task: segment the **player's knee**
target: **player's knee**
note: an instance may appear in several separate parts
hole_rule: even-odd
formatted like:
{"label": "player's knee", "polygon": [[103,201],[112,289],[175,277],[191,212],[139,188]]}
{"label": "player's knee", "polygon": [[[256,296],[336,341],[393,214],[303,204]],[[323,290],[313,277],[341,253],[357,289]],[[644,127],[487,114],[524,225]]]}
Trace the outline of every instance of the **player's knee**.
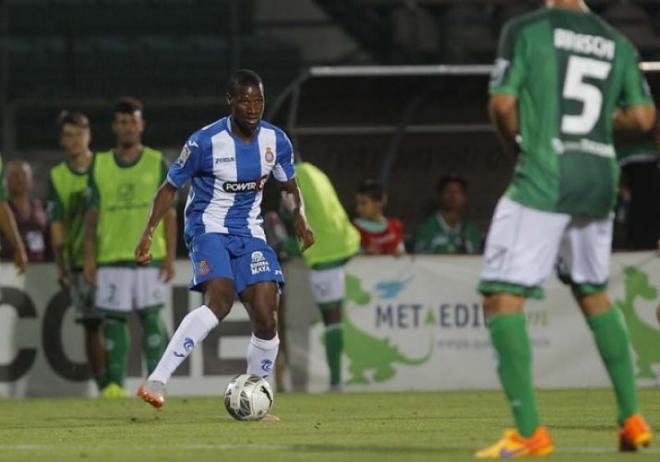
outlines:
{"label": "player's knee", "polygon": [[607,292],[603,292],[592,294],[581,295],[578,291],[574,290],[579,304],[584,314],[588,317],[597,316],[606,312],[609,310],[612,304]]}
{"label": "player's knee", "polygon": [[211,297],[210,298],[207,303],[208,308],[215,314],[218,320],[222,320],[229,312],[233,304],[233,297],[228,296],[223,294],[219,294]]}
{"label": "player's knee", "polygon": [[525,298],[509,294],[499,293],[497,294],[492,294],[485,296],[483,304],[486,317],[490,319],[496,316],[504,314],[513,314],[522,312]]}

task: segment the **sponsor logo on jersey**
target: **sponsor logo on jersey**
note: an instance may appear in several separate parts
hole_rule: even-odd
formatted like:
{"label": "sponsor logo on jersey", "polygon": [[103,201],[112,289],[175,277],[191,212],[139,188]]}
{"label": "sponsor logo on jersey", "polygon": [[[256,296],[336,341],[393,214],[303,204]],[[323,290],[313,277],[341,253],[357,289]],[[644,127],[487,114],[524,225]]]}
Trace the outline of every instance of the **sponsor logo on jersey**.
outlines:
{"label": "sponsor logo on jersey", "polygon": [[211,269],[211,265],[205,260],[201,260],[197,265],[197,272],[200,276],[204,276],[210,273]]}
{"label": "sponsor logo on jersey", "polygon": [[[176,162],[179,167],[183,167],[187,161],[191,154],[191,151],[187,143],[183,147],[179,157]],[[190,143],[195,143],[191,141]]]}
{"label": "sponsor logo on jersey", "polygon": [[270,372],[272,371],[273,363],[272,361],[267,359],[263,359],[261,362],[261,366],[262,370],[266,372]]}
{"label": "sponsor logo on jersey", "polygon": [[262,251],[256,251],[251,254],[251,263],[250,267],[252,275],[256,275],[261,273],[270,272],[271,270],[269,264],[264,255]]}
{"label": "sponsor logo on jersey", "polygon": [[265,184],[269,176],[263,176],[257,180],[242,182],[226,182],[221,186],[225,192],[230,192],[237,193],[244,192],[261,191],[265,185]]}
{"label": "sponsor logo on jersey", "polygon": [[222,158],[216,158],[215,160],[215,164],[224,163],[228,163],[236,161],[234,157],[224,157]]}
{"label": "sponsor logo on jersey", "polygon": [[273,152],[271,148],[267,146],[265,154],[265,159],[268,164],[272,164],[274,161],[275,157]]}

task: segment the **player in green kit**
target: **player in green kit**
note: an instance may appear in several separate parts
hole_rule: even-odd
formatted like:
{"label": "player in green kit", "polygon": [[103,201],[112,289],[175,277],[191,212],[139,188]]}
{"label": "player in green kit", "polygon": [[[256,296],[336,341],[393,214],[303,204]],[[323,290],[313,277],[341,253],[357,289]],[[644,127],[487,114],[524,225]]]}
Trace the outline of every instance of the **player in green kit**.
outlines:
{"label": "player in green kit", "polygon": [[60,144],[68,156],[66,160],[51,169],[49,175],[48,211],[50,223],[51,245],[58,272],[58,280],[62,286],[70,291],[72,302],[76,310],[76,321],[84,326],[86,356],[92,373],[100,391],[106,386],[105,355],[101,328],[103,318],[101,312],[96,309],[94,286],[85,280],[82,274],[84,259],[84,233],[83,226],[86,207],[85,197],[88,181],[88,175],[93,159],[93,155],[89,148],[91,133],[88,119],[83,113],[63,111],[57,121],[60,133]]}
{"label": "player in green kit", "polygon": [[613,128],[643,131],[651,130],[655,120],[655,107],[638,66],[637,52],[630,42],[587,9],[582,0],[546,0],[547,8],[514,19],[504,26],[490,86],[490,114],[497,131],[508,145],[519,149],[520,157],[512,183],[497,205],[487,240],[480,285],[492,343],[497,353],[497,372],[513,412],[516,430],[507,431],[500,441],[476,454],[477,458],[540,457],[554,452],[554,445],[547,429],[541,425],[534,396],[531,368],[532,355],[523,308],[526,297],[542,297],[542,285],[558,259],[561,278],[569,284],[593,334],[596,344],[613,384],[617,400],[620,450],[633,451],[651,442],[651,430],[639,413],[637,392],[626,326],[607,294],[612,227],[612,215],[619,174],[613,143]]}
{"label": "player in green kit", "polygon": [[344,265],[350,258],[358,253],[360,248],[360,236],[343,208],[329,179],[321,170],[309,163],[297,163],[296,168],[298,183],[306,208],[307,217],[310,227],[315,230],[316,244],[303,252],[303,257],[310,270],[310,280],[313,297],[321,310],[323,322],[326,327],[324,339],[326,351],[326,357],[330,371],[330,391],[342,391],[341,368],[344,345],[344,334],[342,324],[342,312],[345,295],[345,278]]}
{"label": "player in green kit", "polygon": [[2,158],[0,154],[0,230],[7,238],[14,249],[14,263],[17,269],[19,275],[23,274],[26,269],[28,261],[26,250],[19,232],[16,223],[13,213],[7,202],[6,194],[4,186],[4,168]]}
{"label": "player in green kit", "polygon": [[142,145],[142,135],[145,126],[142,103],[132,98],[123,98],[114,107],[112,127],[117,139],[115,150],[97,153],[89,177],[89,207],[85,219],[85,249],[84,272],[86,280],[97,285],[96,306],[105,314],[106,364],[108,384],[102,393],[108,397],[125,395],[123,383],[126,372],[128,344],[128,318],[133,308],[138,311],[142,327],[142,347],[149,373],[155,368],[165,347],[166,333],[159,314],[164,302],[165,284],[173,277],[176,240],[176,215],[172,207],[153,236],[153,262],[147,267],[138,267],[133,258],[133,251],[141,236],[153,196],[165,179],[168,167],[161,152]]}

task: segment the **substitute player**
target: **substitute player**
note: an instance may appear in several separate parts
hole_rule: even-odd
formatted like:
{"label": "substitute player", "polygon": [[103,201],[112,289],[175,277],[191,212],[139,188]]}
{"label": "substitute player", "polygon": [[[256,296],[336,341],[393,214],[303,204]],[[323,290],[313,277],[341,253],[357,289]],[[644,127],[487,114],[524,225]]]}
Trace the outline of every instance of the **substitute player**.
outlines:
{"label": "substitute player", "polygon": [[85,347],[88,363],[100,391],[106,386],[105,361],[105,352],[101,327],[103,318],[101,312],[96,309],[94,286],[85,280],[82,274],[84,259],[84,237],[85,193],[87,189],[89,173],[93,159],[93,155],[89,148],[91,137],[89,121],[85,115],[79,112],[62,111],[57,122],[60,133],[60,143],[68,158],[50,170],[49,176],[48,211],[50,223],[51,244],[61,286],[69,290],[72,302],[76,310],[76,321],[83,326],[85,333]]}
{"label": "substitute player", "polygon": [[249,70],[239,70],[232,75],[228,83],[226,99],[232,113],[194,133],[185,144],[178,160],[170,168],[167,178],[154,199],[146,228],[135,252],[135,258],[141,265],[151,261],[156,226],[170,207],[177,190],[191,179],[192,188],[186,209],[185,237],[194,269],[190,289],[204,293],[204,304],[187,315],[174,333],[157,367],[138,391],[138,396],[156,408],[164,404],[165,385],[174,371],[189,354],[230,311],[237,292],[249,315],[254,329],[247,351],[247,373],[269,378],[275,363],[279,342],[276,329],[276,311],[279,291],[284,283],[283,274],[274,252],[266,243],[261,216],[262,189],[271,174],[280,182],[292,206],[295,233],[303,251],[314,243],[314,235],[307,223],[299,190],[296,182],[291,143],[281,129],[261,120],[264,109],[264,91],[261,77]]}
{"label": "substitute player", "polygon": [[561,273],[568,282],[585,316],[614,387],[617,401],[620,450],[633,451],[651,442],[651,431],[640,414],[633,367],[630,356],[628,333],[620,312],[614,307],[606,292],[612,234],[612,214],[619,175],[613,143],[613,123],[622,129],[651,130],[655,120],[655,107],[638,66],[637,52],[629,41],[588,10],[581,0],[546,0],[547,8],[513,19],[504,27],[490,87],[490,113],[498,132],[510,146],[519,145],[520,159],[512,183],[497,205],[487,241],[480,284],[492,342],[498,356],[497,371],[515,418],[516,430],[507,432],[499,442],[475,454],[479,458],[502,458],[546,455],[553,452],[553,443],[537,412],[531,373],[531,349],[522,307],[527,297],[542,297],[542,285],[559,256]]}
{"label": "substitute player", "polygon": [[140,237],[152,198],[167,174],[167,167],[162,153],[141,144],[145,125],[142,102],[131,98],[124,98],[114,106],[112,127],[117,139],[115,150],[96,153],[89,180],[90,191],[89,206],[85,219],[85,251],[84,274],[88,282],[97,284],[96,306],[104,312],[108,384],[103,393],[106,397],[124,396],[123,383],[126,372],[128,345],[128,318],[133,308],[138,311],[142,327],[142,347],[149,372],[153,371],[165,346],[166,333],[159,312],[163,308],[165,284],[173,277],[176,240],[176,211],[171,207],[166,210],[164,225],[153,231],[153,262],[145,267],[138,267],[133,257],[133,250]]}
{"label": "substitute player", "polygon": [[309,275],[312,292],[315,301],[320,308],[325,329],[324,339],[327,361],[330,372],[330,391],[338,392],[342,390],[341,370],[344,345],[344,333],[342,321],[342,312],[346,294],[344,266],[348,260],[360,251],[360,235],[351,222],[342,205],[330,180],[320,169],[309,163],[298,163],[296,167],[297,178],[304,201],[307,206],[308,221],[316,233],[317,241],[315,245],[303,253],[303,257],[310,270]]}

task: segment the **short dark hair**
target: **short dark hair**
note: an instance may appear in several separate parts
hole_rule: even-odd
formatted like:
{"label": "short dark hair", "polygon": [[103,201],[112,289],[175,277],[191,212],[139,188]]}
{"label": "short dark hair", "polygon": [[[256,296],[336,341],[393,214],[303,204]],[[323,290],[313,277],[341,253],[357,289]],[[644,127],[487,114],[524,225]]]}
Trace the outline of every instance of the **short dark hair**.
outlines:
{"label": "short dark hair", "polygon": [[361,194],[366,196],[375,201],[385,201],[385,190],[383,185],[379,182],[373,179],[366,179],[361,182],[357,189],[357,194]]}
{"label": "short dark hair", "polygon": [[460,175],[456,173],[450,173],[440,178],[438,182],[436,192],[441,195],[450,184],[455,183],[459,184],[462,188],[464,192],[467,191],[467,181]]}
{"label": "short dark hair", "polygon": [[113,116],[117,114],[132,114],[137,111],[142,112],[144,107],[143,103],[139,100],[135,98],[131,97],[123,97],[115,103],[112,112]]}
{"label": "short dark hair", "polygon": [[90,125],[88,117],[82,112],[74,111],[62,110],[56,120],[56,124],[59,130],[62,130],[63,126],[68,124],[76,126],[82,128],[89,128]]}
{"label": "short dark hair", "polygon": [[263,82],[260,76],[255,72],[251,70],[247,69],[239,69],[232,74],[229,79],[227,83],[226,90],[227,94],[234,96],[237,88],[241,86],[251,86],[249,85],[258,86],[263,86]]}

